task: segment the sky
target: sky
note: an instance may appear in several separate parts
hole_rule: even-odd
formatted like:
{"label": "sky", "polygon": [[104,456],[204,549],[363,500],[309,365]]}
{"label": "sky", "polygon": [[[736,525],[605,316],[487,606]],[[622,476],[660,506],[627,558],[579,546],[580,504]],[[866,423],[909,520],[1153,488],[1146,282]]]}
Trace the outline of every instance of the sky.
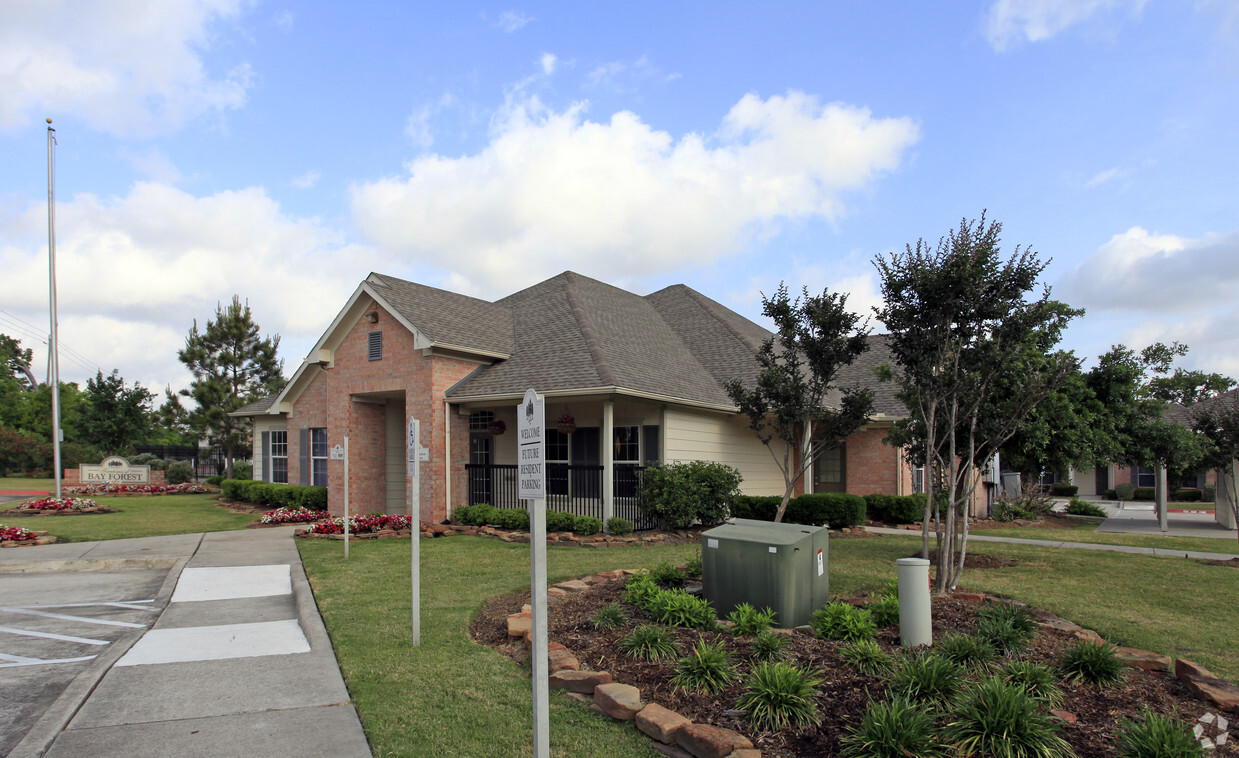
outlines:
{"label": "sky", "polygon": [[154,390],[188,387],[190,376],[176,356],[195,320],[202,325],[236,294],[248,302],[264,334],[278,334],[287,376],[293,372],[360,282],[372,271],[493,300],[569,269],[643,295],[680,282],[761,323],[761,298],[779,286],[848,292],[850,307],[865,314],[881,302],[873,260],[985,214],[1003,224],[1003,253],[1031,247],[1047,264],[1042,277],[1056,298],[1085,309],[1063,342],[1087,363],[1116,343],[1182,342],[1192,349],[1179,365],[1239,377],[1239,5],[1230,0],[979,0],[971,2],[720,2],[538,3],[272,2],[268,0],[46,0],[0,4],[0,328],[35,350],[35,373],[44,376],[49,325],[47,117],[55,129],[55,221],[61,379],[80,382],[111,369]]}

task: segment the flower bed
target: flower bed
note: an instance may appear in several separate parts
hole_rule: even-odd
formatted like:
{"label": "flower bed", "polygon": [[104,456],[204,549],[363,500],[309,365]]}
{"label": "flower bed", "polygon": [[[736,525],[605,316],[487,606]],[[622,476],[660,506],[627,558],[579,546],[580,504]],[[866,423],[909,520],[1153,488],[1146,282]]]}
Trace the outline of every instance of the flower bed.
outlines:
{"label": "flower bed", "polygon": [[0,542],[15,542],[32,541],[36,539],[36,535],[31,530],[21,527],[11,527],[0,523]]}
{"label": "flower bed", "polygon": [[[364,515],[358,515],[349,518],[349,531],[354,534],[363,534],[376,532],[387,529],[394,530],[408,529],[410,525],[410,517],[399,515],[384,515],[380,516]],[[317,522],[309,529],[309,533],[316,534],[343,534],[345,521],[343,517]]]}
{"label": "flower bed", "polygon": [[28,501],[18,506],[18,510],[43,511],[81,511],[102,507],[96,501],[84,498],[64,497],[59,499],[52,497],[46,497],[36,500]]}
{"label": "flower bed", "polygon": [[100,494],[119,495],[134,495],[201,494],[213,492],[213,489],[200,484],[188,483],[173,485],[151,484],[125,484],[108,483],[77,486],[68,488],[69,493],[81,495],[96,495]]}
{"label": "flower bed", "polygon": [[282,507],[265,513],[260,518],[260,523],[267,524],[277,524],[308,523],[330,518],[330,513],[326,511],[297,508],[286,508]]}

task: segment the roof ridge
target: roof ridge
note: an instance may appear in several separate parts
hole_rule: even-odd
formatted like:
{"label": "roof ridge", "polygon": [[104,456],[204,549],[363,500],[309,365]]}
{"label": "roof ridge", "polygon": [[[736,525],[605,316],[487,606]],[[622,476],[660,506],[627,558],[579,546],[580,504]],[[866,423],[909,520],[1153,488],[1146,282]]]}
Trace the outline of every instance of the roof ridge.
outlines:
{"label": "roof ridge", "polygon": [[573,272],[569,271],[564,274],[564,291],[574,318],[577,322],[598,375],[599,379],[603,386],[616,386],[614,374],[603,351],[592,322],[582,304],[576,291],[576,287],[578,275]]}
{"label": "roof ridge", "polygon": [[722,318],[713,306],[725,307],[715,301],[698,292],[693,288],[683,284],[677,285],[685,288],[695,301],[714,319],[718,322],[740,342],[751,349],[755,354],[761,348],[760,344],[755,345],[750,343],[746,337],[733,327],[729,320]]}

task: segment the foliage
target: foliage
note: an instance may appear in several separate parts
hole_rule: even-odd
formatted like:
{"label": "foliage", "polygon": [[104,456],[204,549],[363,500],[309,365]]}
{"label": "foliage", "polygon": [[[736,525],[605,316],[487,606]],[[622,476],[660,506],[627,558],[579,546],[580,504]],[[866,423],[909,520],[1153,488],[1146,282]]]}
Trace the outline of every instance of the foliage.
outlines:
{"label": "foliage", "polygon": [[591,621],[593,628],[599,631],[618,628],[624,625],[626,618],[621,608],[616,604],[612,603],[600,609]]}
{"label": "foliage", "polygon": [[936,758],[947,755],[947,751],[937,738],[934,721],[931,715],[920,706],[906,699],[897,697],[883,703],[870,701],[858,725],[848,728],[848,734],[842,739],[843,749],[841,755],[851,758],[907,758],[912,755],[921,758]]}
{"label": "foliage", "polygon": [[22,503],[19,507],[24,510],[47,511],[78,511],[98,507],[99,503],[91,499],[70,497],[63,497],[58,499],[54,497],[44,497]]}
{"label": "foliage", "polygon": [[983,668],[989,665],[995,655],[994,649],[987,640],[977,635],[967,635],[955,632],[946,635],[935,644],[934,648],[937,654],[962,666],[972,668]]}
{"label": "foliage", "polygon": [[1062,483],[1056,483],[1051,486],[1051,492],[1054,496],[1067,497],[1073,497],[1078,493],[1079,486]]}
{"label": "foliage", "polygon": [[823,451],[836,447],[868,421],[874,407],[871,391],[857,387],[836,387],[839,372],[868,349],[868,325],[847,309],[847,294],[826,292],[811,297],[806,287],[800,297],[792,299],[784,282],[771,298],[763,297],[763,314],[775,323],[775,335],[763,342],[755,357],[760,369],[754,382],[733,378],[725,383],[726,391],[740,413],[748,417],[749,427],[767,448],[785,478],[785,491],[773,521],[782,521],[796,483]]}
{"label": "foliage", "polygon": [[669,631],[660,627],[651,625],[641,625],[636,628],[627,636],[622,639],[619,644],[621,650],[632,658],[643,660],[656,661],[675,657],[678,651]]}
{"label": "foliage", "polygon": [[1007,522],[1018,520],[1037,520],[1052,510],[1052,503],[1043,497],[1033,494],[1013,498],[1009,498],[1004,495],[998,495],[991,510],[991,517],[997,520]]}
{"label": "foliage", "polygon": [[1054,672],[1045,665],[1023,660],[1011,660],[997,672],[997,676],[1023,688],[1031,697],[1050,707],[1056,707],[1062,702],[1063,694],[1056,684]]}
{"label": "foliage", "polygon": [[716,693],[724,689],[739,677],[738,673],[730,661],[730,656],[723,648],[722,643],[710,643],[700,636],[692,651],[678,662],[671,677],[675,689],[705,693]]}
{"label": "foliage", "polygon": [[[573,532],[576,525],[576,516],[570,512],[547,509],[545,517],[545,527],[548,533],[553,532]],[[461,507],[457,507],[456,512],[457,520],[465,523],[461,518],[459,514]],[[467,509],[477,506],[462,506]]]}
{"label": "foliage", "polygon": [[750,604],[746,602],[738,604],[728,615],[728,619],[733,625],[731,630],[733,635],[746,637],[754,636],[770,629],[774,626],[776,613],[770,607],[760,611]]}
{"label": "foliage", "polygon": [[672,565],[671,566],[670,562],[664,561],[651,570],[650,575],[659,586],[666,588],[682,587],[687,579],[687,573]]}
{"label": "foliage", "polygon": [[953,719],[944,729],[944,738],[962,756],[992,756],[996,758],[1055,758],[1061,756],[1074,756],[1074,752],[1058,732],[1057,728],[1042,711],[1037,700],[1033,698],[1021,687],[997,676],[974,684],[966,693]]}
{"label": "foliage", "polygon": [[815,702],[815,687],[821,683],[816,672],[781,662],[762,662],[754,668],[746,683],[747,690],[737,703],[737,709],[748,710],[750,720],[756,728],[771,731],[779,731],[790,728],[797,729],[819,723],[820,719]]}
{"label": "foliage", "polygon": [[624,602],[643,609],[647,609],[651,601],[661,590],[649,573],[632,575],[626,582],[622,597]]}
{"label": "foliage", "polygon": [[283,361],[277,357],[280,336],[261,338],[247,301],[244,305],[235,294],[228,306],[217,305],[215,318],[207,321],[205,329],[200,332],[196,318],[186,339],[184,348],[178,352],[178,359],[193,373],[190,389],[181,392],[195,401],[196,407],[186,416],[190,427],[199,434],[209,435],[212,443],[225,449],[227,463],[226,474],[232,478],[234,453],[248,444],[248,422],[228,415],[249,403],[278,392],[285,384],[282,372]]}
{"label": "foliage", "polygon": [[[833,529],[840,529],[859,525],[864,522],[866,514],[866,499],[859,496],[845,493],[810,493],[791,498],[785,511],[783,521],[791,524],[826,525]],[[756,520],[774,521],[781,498],[774,496],[740,496],[733,501],[732,516]]]}
{"label": "foliage", "polygon": [[940,655],[923,651],[917,651],[908,655],[894,669],[887,683],[890,690],[895,696],[902,696],[916,702],[938,705],[947,705],[955,700],[964,683],[963,671],[960,665]]}
{"label": "foliage", "polygon": [[642,512],[658,519],[663,529],[683,529],[696,521],[707,525],[719,523],[727,517],[732,501],[738,492],[742,478],[738,470],[721,463],[697,460],[653,465],[644,470],[639,498]]}
{"label": "foliage", "polygon": [[260,518],[260,523],[273,523],[277,524],[296,523],[311,523],[323,519],[330,518],[331,514],[327,511],[312,510],[303,508],[290,508],[282,507],[263,514]]}
{"label": "foliage", "polygon": [[1124,721],[1119,732],[1119,758],[1202,758],[1204,753],[1202,745],[1189,727],[1173,718],[1159,714],[1146,708],[1139,722]]}
{"label": "foliage", "polygon": [[1124,672],[1122,661],[1117,657],[1115,648],[1107,642],[1097,642],[1084,640],[1076,643],[1062,654],[1059,664],[1059,669],[1063,676],[1077,683],[1084,683],[1100,686],[1115,684],[1123,680]]}
{"label": "foliage", "polygon": [[874,494],[864,495],[867,517],[872,520],[898,524],[914,523],[920,521],[924,506],[924,498],[916,495],[905,495],[901,496],[880,494]]}
{"label": "foliage", "polygon": [[1108,515],[1105,510],[1093,503],[1076,498],[1072,498],[1064,511],[1068,514],[1073,515],[1097,517],[1103,518]]}
{"label": "foliage", "polygon": [[649,599],[645,607],[653,620],[671,626],[704,629],[712,628],[717,620],[717,613],[708,601],[679,589],[672,590],[660,590]]}
{"label": "foliage", "polygon": [[1217,373],[1207,373],[1200,371],[1186,371],[1177,367],[1170,376],[1160,375],[1149,380],[1147,384],[1147,393],[1150,397],[1166,402],[1189,406],[1223,395],[1236,386],[1236,380]]}
{"label": "foliage", "polygon": [[1005,604],[990,604],[982,607],[978,613],[978,628],[976,636],[984,640],[997,652],[1007,655],[1016,655],[1023,651],[1035,635],[1035,625],[1031,617],[1024,608]]}
{"label": "foliage", "polygon": [[148,435],[152,425],[150,415],[152,411],[151,404],[154,395],[139,383],[127,385],[117,370],[105,377],[100,370],[94,378],[87,381],[85,393],[85,403],[81,410],[78,440],[95,446],[107,455],[118,454],[138,443],[143,442]]}
{"label": "foliage", "polygon": [[812,626],[816,635],[824,639],[842,641],[855,641],[872,639],[876,632],[876,625],[868,609],[841,602],[833,602],[813,613]]}
{"label": "foliage", "polygon": [[1232,391],[1223,396],[1204,403],[1194,410],[1192,417],[1192,429],[1205,443],[1207,452],[1206,463],[1217,470],[1219,478],[1225,485],[1224,491],[1226,496],[1222,502],[1217,503],[1217,507],[1228,509],[1232,515],[1232,523],[1239,523],[1239,474],[1236,470],[1235,460],[1239,457],[1239,391]]}
{"label": "foliage", "polygon": [[[470,526],[484,526],[493,522],[493,514],[497,509],[487,504],[477,504],[469,506],[457,506],[452,513],[454,519],[460,524]],[[548,513],[548,525],[551,517]]]}
{"label": "foliage", "polygon": [[[349,533],[356,534],[372,533],[387,529],[400,530],[410,528],[411,522],[409,516],[399,515],[355,515],[348,518]],[[344,533],[345,518],[341,516],[327,520],[316,522],[309,528],[310,532],[318,534],[340,534]]]}
{"label": "foliage", "polygon": [[288,485],[249,480],[225,479],[220,484],[222,496],[226,499],[249,502],[260,505],[269,505],[279,508],[303,508],[313,510],[327,510],[327,488],[316,486]]}
{"label": "foliage", "polygon": [[23,527],[13,527],[0,523],[0,542],[13,542],[28,541],[36,539],[35,535],[28,529]]}
{"label": "foliage", "polygon": [[891,669],[893,665],[893,658],[874,640],[868,639],[848,643],[840,648],[839,653],[841,659],[869,675],[874,676],[885,676]]}
{"label": "foliage", "polygon": [[754,637],[751,646],[751,653],[754,659],[761,661],[773,661],[782,660],[787,654],[787,648],[789,641],[786,636],[768,630],[759,633]]}
{"label": "foliage", "polygon": [[528,511],[522,508],[498,508],[494,510],[492,517],[494,524],[501,528],[522,531],[527,531],[530,527],[530,519]]}
{"label": "foliage", "polygon": [[597,534],[602,531],[602,520],[595,517],[587,516],[575,516],[573,524],[573,531],[579,534],[588,536]]}
{"label": "foliage", "polygon": [[891,594],[883,593],[876,602],[871,603],[868,607],[878,628],[885,628],[899,623],[900,617],[898,594]]}
{"label": "foliage", "polygon": [[688,575],[692,577],[701,577],[703,570],[703,561],[700,548],[698,548],[694,555],[686,561],[685,568]]}
{"label": "foliage", "polygon": [[190,482],[195,478],[195,472],[192,464],[186,461],[171,461],[165,471],[165,480],[170,484],[180,484]]}
{"label": "foliage", "polygon": [[1048,287],[1037,299],[1025,299],[1046,267],[1033,251],[1017,249],[1005,263],[999,256],[1001,223],[987,223],[984,213],[979,222],[963,221],[933,248],[923,240],[875,261],[885,302],[876,314],[889,330],[888,343],[896,364],[885,369],[885,378],[896,380],[911,417],[896,423],[886,439],[897,447],[908,447],[910,461],[927,465],[926,488],[922,556],[928,558],[931,511],[939,485],[948,494],[944,512],[935,520],[938,562],[936,580],[939,593],[957,586],[966,550],[968,506],[980,481],[981,469],[1020,428],[1036,405],[1065,382],[1078,363],[1072,354],[1053,351],[1068,321],[1082,312],[1050,299]]}
{"label": "foliage", "polygon": [[234,461],[232,471],[232,478],[236,479],[253,480],[253,467],[251,463],[244,461]]}
{"label": "foliage", "polygon": [[631,534],[634,530],[634,525],[632,521],[621,517],[612,517],[606,521],[607,531],[614,535],[621,536]]}
{"label": "foliage", "polygon": [[1135,486],[1128,482],[1120,482],[1122,483],[1117,483],[1114,489],[1116,499],[1119,501],[1131,501],[1134,497]]}

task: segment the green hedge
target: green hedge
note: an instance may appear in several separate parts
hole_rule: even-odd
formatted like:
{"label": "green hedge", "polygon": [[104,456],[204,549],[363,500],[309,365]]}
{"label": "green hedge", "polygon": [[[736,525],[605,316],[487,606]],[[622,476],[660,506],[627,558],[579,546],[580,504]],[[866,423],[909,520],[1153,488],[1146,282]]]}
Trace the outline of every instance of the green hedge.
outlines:
{"label": "green hedge", "polygon": [[1136,487],[1133,492],[1133,500],[1150,501],[1155,500],[1156,496],[1155,488],[1143,487]]}
{"label": "green hedge", "polygon": [[924,511],[925,495],[919,494],[899,496],[895,495],[872,494],[864,496],[866,504],[867,517],[872,520],[900,524],[916,523],[922,520]]}
{"label": "green hedge", "polygon": [[[530,527],[528,511],[522,508],[496,508],[488,504],[479,504],[470,506],[457,506],[453,511],[453,518],[459,524],[473,526],[496,526],[507,529],[528,531]],[[602,530],[602,523],[600,519],[547,509],[546,514],[546,528],[548,532],[573,532],[584,535],[596,534]]]}
{"label": "green hedge", "polygon": [[1175,490],[1172,496],[1172,500],[1180,502],[1197,502],[1202,500],[1202,490],[1195,488],[1182,488]]}
{"label": "green hedge", "polygon": [[[783,521],[787,523],[817,525],[826,525],[834,529],[856,526],[864,522],[866,514],[866,500],[860,496],[840,493],[802,494],[789,502]],[[734,517],[773,521],[782,498],[778,496],[739,496],[733,499],[731,512]]]}
{"label": "green hedge", "polygon": [[1078,492],[1078,486],[1064,483],[1057,483],[1052,485],[1051,486],[1051,494],[1055,496],[1068,497],[1074,497]]}
{"label": "green hedge", "polygon": [[259,481],[239,479],[225,479],[220,482],[222,494],[226,499],[244,501],[274,509],[282,507],[289,508],[304,508],[312,510],[327,510],[327,489],[323,487],[279,484]]}
{"label": "green hedge", "polygon": [[782,496],[764,496],[738,495],[732,499],[730,511],[732,517],[756,520],[773,521],[782,500]]}

